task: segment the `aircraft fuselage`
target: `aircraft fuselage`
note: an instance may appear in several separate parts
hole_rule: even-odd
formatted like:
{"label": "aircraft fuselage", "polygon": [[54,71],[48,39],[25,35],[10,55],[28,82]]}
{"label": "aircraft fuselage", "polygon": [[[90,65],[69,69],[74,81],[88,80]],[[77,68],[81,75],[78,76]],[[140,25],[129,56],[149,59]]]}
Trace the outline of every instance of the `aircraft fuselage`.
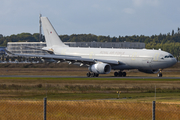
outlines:
{"label": "aircraft fuselage", "polygon": [[98,59],[111,60],[120,61],[121,64],[119,65],[112,65],[112,69],[124,70],[127,69],[153,69],[151,70],[163,69],[171,66],[175,64],[176,63],[176,59],[169,53],[164,51],[158,50],[137,49],[120,49],[94,48],[84,48],[70,47],[66,47],[62,48],[54,47],[53,49],[55,54],[62,55],[79,56],[83,58]]}

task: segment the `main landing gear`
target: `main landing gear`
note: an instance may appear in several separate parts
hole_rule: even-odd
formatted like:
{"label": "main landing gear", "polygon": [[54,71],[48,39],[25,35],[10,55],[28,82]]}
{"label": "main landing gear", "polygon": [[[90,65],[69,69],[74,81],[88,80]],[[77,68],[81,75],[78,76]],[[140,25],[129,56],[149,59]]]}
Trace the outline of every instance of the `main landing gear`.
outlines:
{"label": "main landing gear", "polygon": [[99,75],[99,74],[91,72],[88,72],[87,75],[87,77],[98,77]]}
{"label": "main landing gear", "polygon": [[114,76],[117,77],[126,77],[126,72],[118,71],[120,72],[114,72]]}

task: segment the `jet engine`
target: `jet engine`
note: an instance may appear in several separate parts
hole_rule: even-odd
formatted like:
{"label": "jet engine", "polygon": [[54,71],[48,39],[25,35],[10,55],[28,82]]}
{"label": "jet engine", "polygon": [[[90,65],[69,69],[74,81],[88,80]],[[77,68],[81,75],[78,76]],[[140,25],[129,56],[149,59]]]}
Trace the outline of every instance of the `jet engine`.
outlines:
{"label": "jet engine", "polygon": [[150,70],[138,69],[140,72],[148,73],[153,74],[154,73],[158,73],[160,71],[158,70]]}
{"label": "jet engine", "polygon": [[94,64],[88,67],[89,71],[99,74],[106,74],[110,73],[111,69],[111,66],[109,64],[103,63],[97,63],[95,64]]}

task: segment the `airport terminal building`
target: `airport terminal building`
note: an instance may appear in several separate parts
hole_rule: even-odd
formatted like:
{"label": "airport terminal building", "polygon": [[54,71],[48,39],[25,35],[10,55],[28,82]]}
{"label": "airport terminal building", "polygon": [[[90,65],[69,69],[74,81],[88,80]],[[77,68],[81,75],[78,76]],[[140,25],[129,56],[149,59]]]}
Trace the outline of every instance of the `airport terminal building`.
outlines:
{"label": "airport terminal building", "polygon": [[[141,49],[145,48],[145,43],[137,42],[63,42],[70,47],[83,47],[100,48],[110,48],[127,49]],[[7,44],[7,48],[10,52],[18,54],[47,54],[47,52],[35,49],[30,49],[32,48],[36,48],[40,49],[41,48],[46,47],[46,43],[44,42],[8,42]],[[30,48],[28,48],[24,46],[32,47]]]}

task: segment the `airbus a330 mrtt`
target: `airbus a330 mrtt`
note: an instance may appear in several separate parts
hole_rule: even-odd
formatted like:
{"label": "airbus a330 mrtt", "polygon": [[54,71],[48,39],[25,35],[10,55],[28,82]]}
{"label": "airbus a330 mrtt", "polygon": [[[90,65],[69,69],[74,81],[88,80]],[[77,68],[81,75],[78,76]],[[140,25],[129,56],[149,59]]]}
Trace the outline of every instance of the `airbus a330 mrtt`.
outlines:
{"label": "airbus a330 mrtt", "polygon": [[79,63],[80,66],[84,66],[88,67],[89,71],[87,74],[87,77],[98,77],[100,73],[101,74],[107,74],[111,72],[111,70],[116,70],[118,71],[114,72],[114,76],[126,77],[126,72],[123,72],[123,70],[137,69],[142,72],[149,73],[158,73],[158,77],[162,77],[162,70],[169,67],[173,66],[177,61],[173,56],[173,55],[167,52],[160,50],[135,49],[117,49],[111,48],[113,49],[105,48],[88,48],[70,47],[64,44],[61,40],[50,22],[47,17],[41,17],[41,20],[46,42],[47,47],[45,47],[41,49],[50,53],[49,55],[44,55],[16,54],[14,54],[19,56],[34,57],[39,57],[47,59],[55,60],[61,62],[62,62],[66,61],[70,63],[68,64]]}

